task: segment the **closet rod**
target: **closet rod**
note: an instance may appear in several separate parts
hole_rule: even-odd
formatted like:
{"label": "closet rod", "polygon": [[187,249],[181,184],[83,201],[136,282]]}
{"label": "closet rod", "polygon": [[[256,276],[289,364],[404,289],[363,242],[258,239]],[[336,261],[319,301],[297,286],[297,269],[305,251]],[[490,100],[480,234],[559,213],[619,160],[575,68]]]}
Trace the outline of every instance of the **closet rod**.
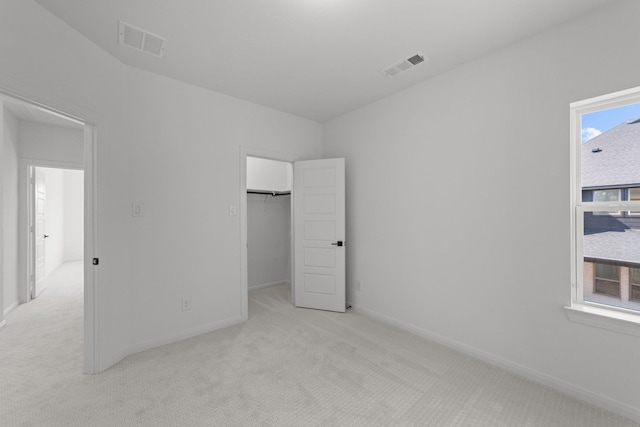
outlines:
{"label": "closet rod", "polygon": [[292,193],[289,191],[274,191],[254,190],[247,190],[248,195],[249,194],[261,194],[275,196],[289,195]]}

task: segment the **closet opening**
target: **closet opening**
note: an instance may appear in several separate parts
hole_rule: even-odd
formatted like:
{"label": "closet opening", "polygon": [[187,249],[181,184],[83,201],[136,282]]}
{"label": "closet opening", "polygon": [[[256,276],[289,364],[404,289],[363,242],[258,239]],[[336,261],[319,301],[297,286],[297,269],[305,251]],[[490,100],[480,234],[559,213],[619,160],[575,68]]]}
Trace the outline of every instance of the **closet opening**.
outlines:
{"label": "closet opening", "polygon": [[286,288],[286,294],[291,296],[291,261],[292,257],[291,230],[292,210],[291,195],[293,176],[293,167],[291,162],[246,156],[246,176],[247,286],[248,292],[274,287]]}

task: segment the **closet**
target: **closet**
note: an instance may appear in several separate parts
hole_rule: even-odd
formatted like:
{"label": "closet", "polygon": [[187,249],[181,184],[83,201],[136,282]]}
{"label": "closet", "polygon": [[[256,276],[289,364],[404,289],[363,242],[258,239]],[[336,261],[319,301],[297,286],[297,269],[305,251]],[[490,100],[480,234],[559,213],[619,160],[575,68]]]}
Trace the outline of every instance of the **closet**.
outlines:
{"label": "closet", "polygon": [[293,172],[291,163],[254,157],[247,157],[246,175],[247,201],[247,273],[249,290],[280,285],[291,285],[291,195]]}

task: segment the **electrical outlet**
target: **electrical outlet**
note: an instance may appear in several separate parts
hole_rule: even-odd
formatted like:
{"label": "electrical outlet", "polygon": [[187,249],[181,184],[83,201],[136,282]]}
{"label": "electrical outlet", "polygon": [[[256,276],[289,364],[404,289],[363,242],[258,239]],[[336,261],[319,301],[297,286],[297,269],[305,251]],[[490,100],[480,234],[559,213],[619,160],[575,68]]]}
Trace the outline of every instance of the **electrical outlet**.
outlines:
{"label": "electrical outlet", "polygon": [[361,290],[361,282],[360,280],[356,280],[356,288],[357,290]]}
{"label": "electrical outlet", "polygon": [[187,311],[191,310],[191,298],[189,297],[183,297],[182,300],[182,311]]}

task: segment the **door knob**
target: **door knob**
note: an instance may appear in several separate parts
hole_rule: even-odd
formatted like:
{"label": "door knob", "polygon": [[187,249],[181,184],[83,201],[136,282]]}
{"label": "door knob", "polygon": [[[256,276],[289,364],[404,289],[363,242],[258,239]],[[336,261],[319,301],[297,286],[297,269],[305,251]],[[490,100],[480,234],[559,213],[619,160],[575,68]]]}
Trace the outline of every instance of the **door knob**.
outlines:
{"label": "door knob", "polygon": [[45,233],[44,238],[46,238],[50,237],[50,235],[46,235]]}
{"label": "door knob", "polygon": [[333,245],[341,247],[343,246],[343,241],[337,241],[337,242],[330,244]]}

